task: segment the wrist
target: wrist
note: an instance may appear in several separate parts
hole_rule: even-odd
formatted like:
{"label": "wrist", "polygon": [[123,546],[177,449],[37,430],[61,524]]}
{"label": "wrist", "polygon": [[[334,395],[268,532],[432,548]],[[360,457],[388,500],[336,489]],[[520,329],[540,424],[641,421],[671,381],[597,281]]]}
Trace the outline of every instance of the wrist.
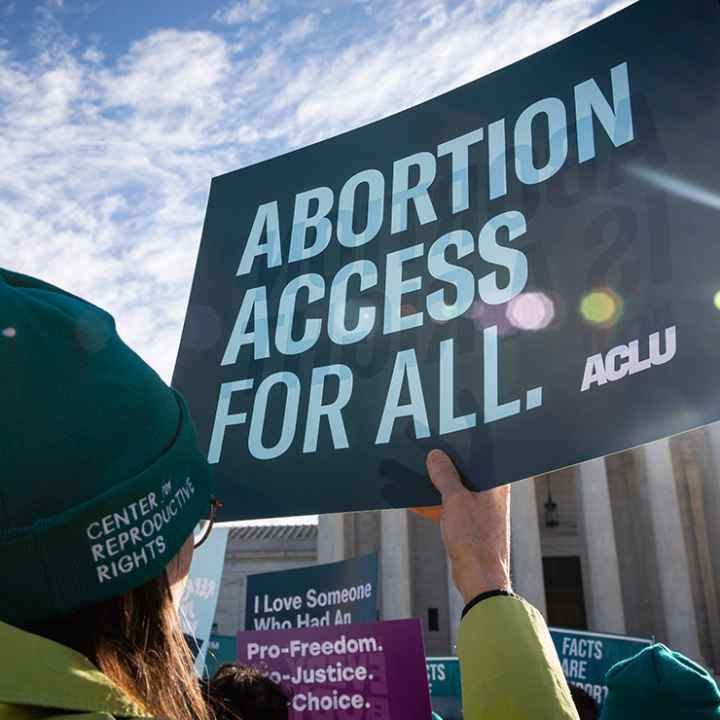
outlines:
{"label": "wrist", "polygon": [[465,604],[469,603],[478,596],[494,591],[512,592],[512,587],[509,574],[503,571],[495,572],[478,572],[466,574],[456,579],[456,584]]}
{"label": "wrist", "polygon": [[461,620],[477,605],[488,599],[495,597],[518,597],[510,590],[493,590],[480,594],[465,604],[461,616]]}

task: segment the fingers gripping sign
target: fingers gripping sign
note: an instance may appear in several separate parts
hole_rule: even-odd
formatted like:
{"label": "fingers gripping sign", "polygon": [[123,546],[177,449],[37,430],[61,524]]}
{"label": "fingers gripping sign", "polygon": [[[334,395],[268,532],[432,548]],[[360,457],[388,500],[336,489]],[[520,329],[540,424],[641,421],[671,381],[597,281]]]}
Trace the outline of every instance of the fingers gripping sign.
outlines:
{"label": "fingers gripping sign", "polygon": [[[442,497],[441,527],[443,539],[451,562],[453,579],[466,603],[481,593],[499,589],[510,590],[510,498],[509,485],[478,493],[466,489],[450,457],[441,450],[433,450],[427,455],[426,464],[431,481]],[[421,510],[437,510],[425,508]]]}

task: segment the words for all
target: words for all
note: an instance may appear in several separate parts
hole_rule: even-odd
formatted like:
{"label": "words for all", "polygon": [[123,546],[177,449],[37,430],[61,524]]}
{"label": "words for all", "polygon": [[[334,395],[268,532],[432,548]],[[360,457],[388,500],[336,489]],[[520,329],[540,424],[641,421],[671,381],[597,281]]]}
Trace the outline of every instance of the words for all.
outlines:
{"label": "words for all", "polygon": [[[294,372],[281,371],[272,374],[261,381],[254,394],[247,441],[250,454],[258,460],[271,460],[285,453],[295,440],[301,403],[301,381]],[[353,376],[351,369],[342,363],[313,369],[306,415],[302,453],[311,453],[317,450],[321,419],[327,420],[334,449],[345,449],[350,446],[342,413],[352,396]],[[411,348],[397,353],[375,440],[376,445],[389,443],[397,419],[408,417],[412,419],[416,438],[430,438],[431,430],[416,352]],[[500,403],[499,392],[498,332],[496,325],[483,330],[483,379],[482,422],[489,423],[520,413],[522,406],[520,397]],[[437,431],[440,435],[476,427],[479,421],[477,412],[456,416],[454,406],[454,340],[448,339],[440,342],[439,383],[439,414],[437,420]],[[220,460],[227,427],[247,424],[248,412],[230,412],[231,401],[236,393],[251,391],[255,385],[252,377],[221,384],[208,455],[209,463],[216,463]],[[268,445],[264,437],[264,432],[270,392],[284,390],[284,408],[278,440]],[[542,387],[536,387],[525,392],[525,409],[530,410],[542,406]],[[335,397],[329,401],[324,398],[327,378],[334,378],[337,386]],[[400,402],[404,387],[408,390],[409,402]]]}

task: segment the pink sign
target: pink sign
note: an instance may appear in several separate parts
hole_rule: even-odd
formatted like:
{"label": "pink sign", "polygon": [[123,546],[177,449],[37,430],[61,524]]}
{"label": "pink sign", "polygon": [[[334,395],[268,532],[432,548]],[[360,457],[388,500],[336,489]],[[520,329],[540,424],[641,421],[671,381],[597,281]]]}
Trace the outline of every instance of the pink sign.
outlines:
{"label": "pink sign", "polygon": [[237,661],[263,669],[276,681],[291,689],[293,696],[290,712],[290,720],[322,719],[333,720],[423,720],[431,718],[431,710],[420,620],[396,620],[392,621],[314,628],[240,632],[237,636]]}

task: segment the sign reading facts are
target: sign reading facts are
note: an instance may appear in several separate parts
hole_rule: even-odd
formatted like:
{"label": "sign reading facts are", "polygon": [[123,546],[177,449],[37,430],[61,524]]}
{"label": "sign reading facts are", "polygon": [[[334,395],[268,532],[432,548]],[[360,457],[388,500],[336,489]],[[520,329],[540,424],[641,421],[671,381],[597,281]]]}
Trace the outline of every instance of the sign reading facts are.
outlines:
{"label": "sign reading facts are", "polygon": [[444,720],[462,720],[463,716],[462,709],[461,681],[459,661],[457,657],[427,657],[426,662],[427,673],[432,709]]}
{"label": "sign reading facts are", "polygon": [[606,673],[615,663],[633,656],[646,647],[652,644],[650,640],[625,636],[604,634],[566,629],[551,628],[550,632],[568,682],[580,686],[601,706],[609,692],[604,680]]}
{"label": "sign reading facts are", "polygon": [[245,630],[266,630],[325,626],[377,621],[378,599],[378,557],[376,553],[339,562],[275,572],[250,575],[247,580]]}
{"label": "sign reading facts are", "polygon": [[289,720],[301,720],[326,716],[341,720],[388,718],[395,720],[417,720],[431,716],[420,620],[414,619],[321,628],[242,632],[237,635],[239,662],[265,669],[272,679],[290,688],[293,694]]}
{"label": "sign reading facts are", "polygon": [[720,245],[716,242],[720,197],[720,5],[713,0],[642,0],[626,9],[540,53],[420,105],[348,133],[214,179],[174,379],[188,401],[229,519],[435,504],[439,499],[426,477],[423,457],[433,446],[449,450],[472,487],[480,489],[539,474],[720,420]]}

